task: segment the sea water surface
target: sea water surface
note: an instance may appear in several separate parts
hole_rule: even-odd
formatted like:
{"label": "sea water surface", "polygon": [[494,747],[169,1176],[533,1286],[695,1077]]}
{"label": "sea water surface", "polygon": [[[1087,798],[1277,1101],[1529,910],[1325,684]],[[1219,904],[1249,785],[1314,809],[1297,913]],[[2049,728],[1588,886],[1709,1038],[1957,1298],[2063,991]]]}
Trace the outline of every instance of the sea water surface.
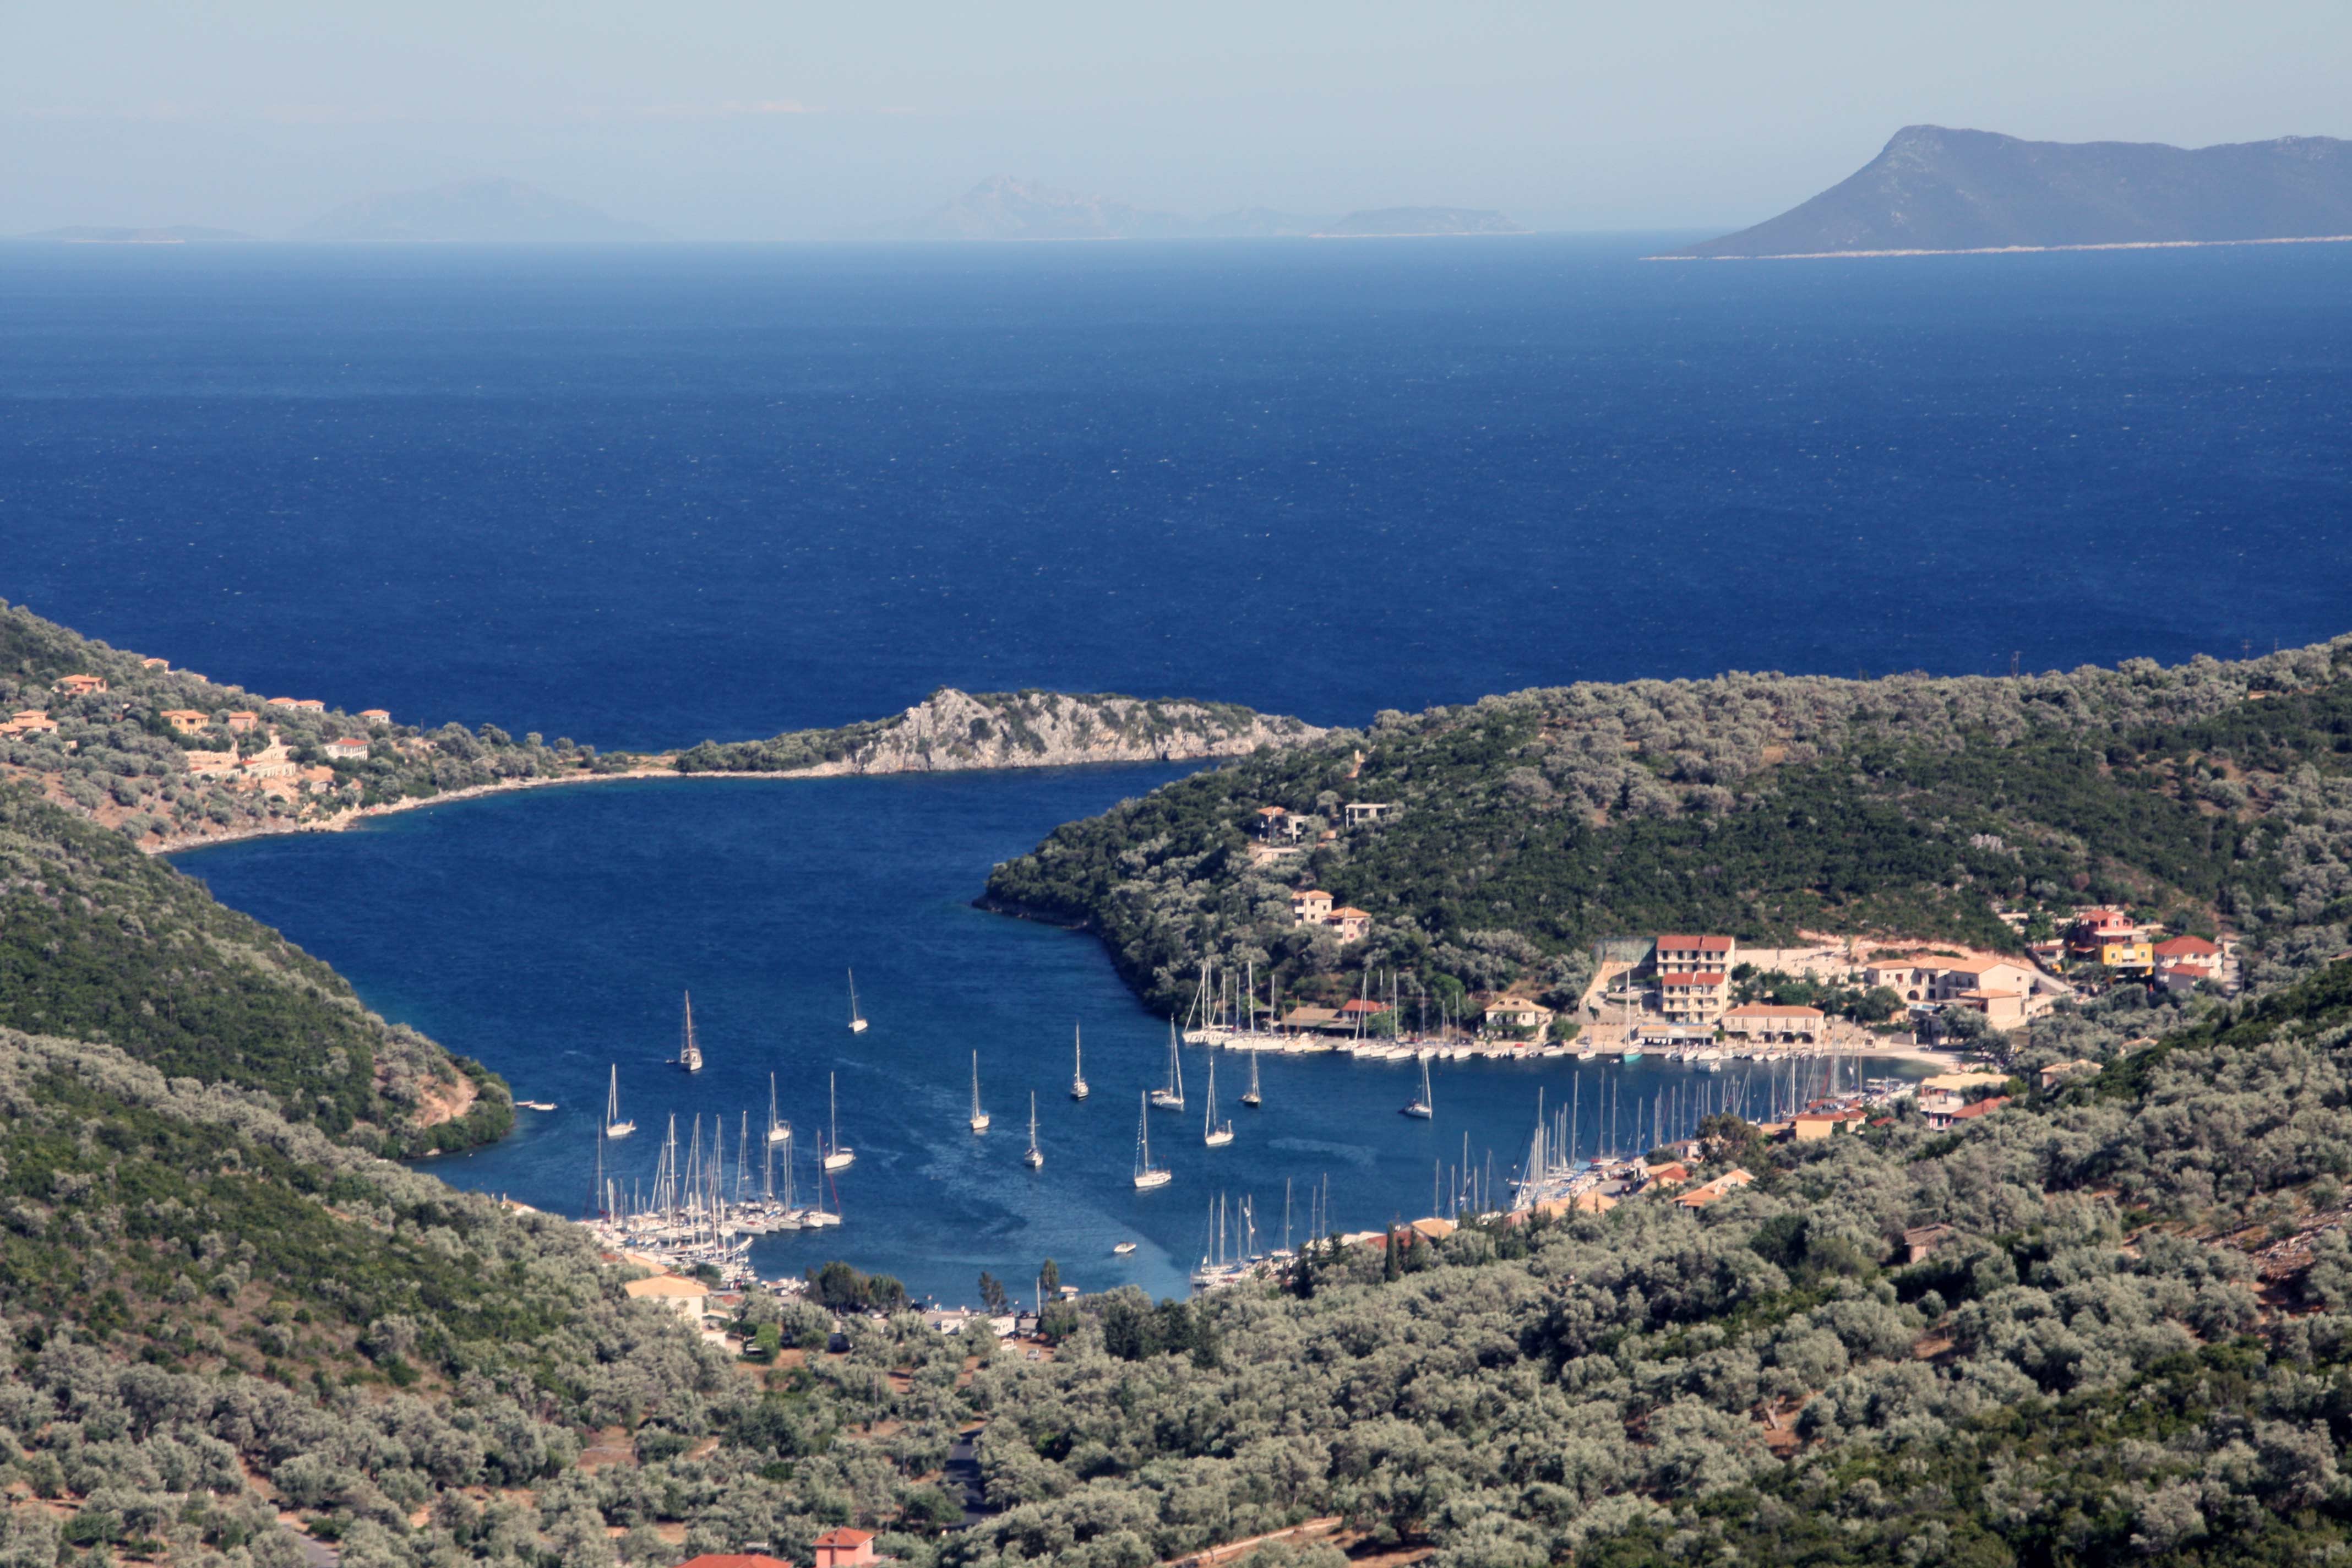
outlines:
{"label": "sea water surface", "polygon": [[[1814,263],[1645,263],[1643,239],[881,248],[0,247],[0,593],[110,640],[264,690],[617,746],[667,745],[887,715],[943,684],[1212,696],[1334,723],[1532,684],[1752,670],[1980,672],[2268,648],[2347,630],[2352,584],[2352,246],[2320,246]],[[1134,1236],[1139,1282],[1174,1288],[1213,1193],[1250,1194],[1271,1232],[1282,1181],[1332,1176],[1333,1219],[1353,1227],[1427,1211],[1433,1165],[1510,1160],[1571,1067],[1484,1065],[1441,1073],[1434,1125],[1404,1122],[1401,1068],[1269,1060],[1266,1105],[1220,1155],[1161,1118],[1176,1185],[1139,1199],[1129,1187],[1133,1093],[1157,1076],[1166,1025],[1139,1015],[1089,939],[971,910],[991,864],[1165,773],[1107,770],[969,777],[584,786],[444,806],[333,837],[249,843],[185,858],[219,892],[339,964],[368,998],[563,1107],[495,1151],[435,1164],[452,1179],[575,1212],[588,1198],[590,1110],[617,1061],[644,1168],[666,1115],[763,1113],[770,1069],[796,1127],[816,1119],[824,1073],[843,1073],[843,1135],[859,1148],[839,1233],[761,1244],[772,1272],[834,1252],[961,1300],[981,1267],[1017,1281],[1050,1253],[1089,1286],[1115,1279],[1108,1243]],[[691,987],[713,1065],[691,1085],[663,1067]],[[857,965],[876,1027],[854,1041],[838,1025],[837,971]],[[1084,1021],[1095,1099],[1063,1100],[1062,1043]],[[980,1141],[962,1129],[971,1049],[997,1125]],[[1049,1163],[1034,1179],[1016,1161],[1033,1085]]]}

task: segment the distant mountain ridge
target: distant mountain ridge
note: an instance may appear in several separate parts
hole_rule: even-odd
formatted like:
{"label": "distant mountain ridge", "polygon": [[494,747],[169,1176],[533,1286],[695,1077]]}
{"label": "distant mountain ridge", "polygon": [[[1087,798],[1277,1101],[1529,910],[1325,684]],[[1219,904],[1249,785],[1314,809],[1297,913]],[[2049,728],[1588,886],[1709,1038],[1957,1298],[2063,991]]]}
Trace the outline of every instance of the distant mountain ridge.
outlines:
{"label": "distant mountain ridge", "polygon": [[294,238],[322,242],[595,243],[647,241],[662,237],[651,226],[617,217],[512,179],[493,178],[453,183],[423,190],[378,195],[340,205],[295,233]]}
{"label": "distant mountain ridge", "polygon": [[1108,198],[1075,194],[1003,175],[981,182],[963,195],[919,217],[881,226],[862,237],[890,240],[973,241],[1271,237],[1351,237],[1528,233],[1499,212],[1454,207],[1401,207],[1354,212],[1336,218],[1304,216],[1261,207],[1242,209],[1201,219],[1137,206]]}
{"label": "distant mountain ridge", "polygon": [[2352,236],[2352,142],[2322,137],[2295,137],[2187,150],[2159,143],[2032,142],[1988,132],[1915,124],[1898,132],[1871,163],[1830,189],[1766,223],[1692,247],[1684,254],[1704,257],[1754,257],[2315,238]]}

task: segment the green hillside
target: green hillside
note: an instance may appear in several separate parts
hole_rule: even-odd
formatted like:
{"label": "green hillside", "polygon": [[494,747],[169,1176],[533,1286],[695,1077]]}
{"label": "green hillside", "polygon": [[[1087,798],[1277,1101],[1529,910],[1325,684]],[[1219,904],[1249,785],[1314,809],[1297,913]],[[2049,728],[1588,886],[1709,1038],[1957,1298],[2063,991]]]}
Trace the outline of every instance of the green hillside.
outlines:
{"label": "green hillside", "polygon": [[[1203,773],[1057,832],[990,877],[986,902],[1100,931],[1128,980],[1162,1010],[1186,995],[1202,957],[1255,963],[1290,984],[1360,963],[1477,986],[1573,973],[1573,956],[1599,939],[1675,930],[1723,931],[1752,942],[1792,942],[1801,928],[1939,938],[2014,949],[2019,939],[1993,910],[2124,902],[2194,930],[2223,922],[2248,932],[2340,917],[2352,885],[2347,765],[2352,763],[2352,639],[2246,663],[2088,669],[2009,680],[1908,677],[1865,682],[1763,676],[1534,690],[1411,717],[1385,713],[1371,728]],[[1318,887],[1373,917],[1370,939],[1341,952],[1331,935],[1292,925],[1287,895]],[[1266,805],[1308,818],[1302,854],[1255,866],[1249,826]],[[1383,819],[1349,826],[1348,802],[1389,804]]]}

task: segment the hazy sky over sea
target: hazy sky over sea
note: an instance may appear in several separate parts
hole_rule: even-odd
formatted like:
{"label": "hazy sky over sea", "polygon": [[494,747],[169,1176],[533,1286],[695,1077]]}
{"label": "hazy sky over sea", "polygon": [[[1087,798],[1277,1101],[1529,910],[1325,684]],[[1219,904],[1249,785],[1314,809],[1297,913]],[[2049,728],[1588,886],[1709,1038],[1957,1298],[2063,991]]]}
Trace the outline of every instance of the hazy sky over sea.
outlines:
{"label": "hazy sky over sea", "polygon": [[228,0],[214,5],[80,0],[71,5],[10,4],[0,25],[0,234],[75,223],[202,223],[279,234],[353,196],[484,175],[509,175],[690,238],[816,237],[911,215],[997,173],[1196,215],[1255,205],[1313,213],[1420,203],[1499,207],[1536,227],[1736,227],[1780,210],[1859,167],[1899,125],[1923,121],[2061,140],[2158,140],[2189,145],[2290,134],[2352,135],[2352,10],[2338,0],[2222,5],[2178,0],[1977,0],[1971,4],[1496,4],[1326,0],[1124,6],[1087,0],[1013,0],[994,5],[623,0]]}

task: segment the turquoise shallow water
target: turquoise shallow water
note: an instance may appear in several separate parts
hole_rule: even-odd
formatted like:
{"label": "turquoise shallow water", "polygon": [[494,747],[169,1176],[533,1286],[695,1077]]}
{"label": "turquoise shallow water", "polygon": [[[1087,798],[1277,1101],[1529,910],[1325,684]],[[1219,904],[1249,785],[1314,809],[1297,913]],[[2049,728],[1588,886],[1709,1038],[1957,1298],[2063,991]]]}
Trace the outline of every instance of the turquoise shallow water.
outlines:
{"label": "turquoise shallow water", "polygon": [[[183,868],[349,974],[369,1003],[504,1073],[521,1097],[556,1101],[498,1148],[425,1163],[447,1180],[570,1215],[584,1212],[608,1066],[618,1064],[625,1107],[642,1131],[612,1149],[622,1181],[649,1179],[665,1118],[725,1118],[731,1145],[742,1111],[760,1128],[773,1070],[785,1116],[809,1132],[822,1123],[827,1071],[840,1073],[843,1137],[859,1156],[837,1179],[844,1227],[763,1238],[753,1262],[771,1277],[839,1256],[947,1301],[973,1301],[981,1269],[1020,1282],[1053,1256],[1069,1281],[1096,1289],[1131,1279],[1157,1293],[1183,1293],[1213,1196],[1254,1197],[1265,1243],[1279,1242],[1286,1180],[1303,1236],[1309,1189],[1328,1176],[1333,1220],[1352,1230],[1431,1212],[1437,1165],[1493,1163],[1496,1190],[1525,1152],[1540,1087],[1557,1106],[1581,1071],[1588,1139],[1599,1133],[1598,1085],[1619,1072],[1627,1116],[1675,1082],[1703,1089],[1703,1076],[1667,1064],[1468,1063],[1437,1067],[1433,1121],[1397,1114],[1417,1084],[1412,1067],[1327,1058],[1264,1058],[1262,1110],[1237,1107],[1247,1058],[1218,1052],[1219,1086],[1238,1133],[1226,1149],[1202,1147],[1199,1109],[1211,1052],[1185,1049],[1190,1112],[1153,1112],[1153,1154],[1176,1173],[1171,1186],[1140,1194],[1129,1184],[1139,1094],[1163,1073],[1167,1024],[1140,1013],[1093,938],[970,908],[990,866],[1052,828],[1181,773],[1160,767],[855,779],[626,783],[528,792],[393,816],[352,833],[248,841],[182,857]],[[673,1066],[682,988],[690,988],[709,1066],[692,1079]],[[977,1049],[992,1129],[978,1138],[967,1131],[969,1053]],[[1084,1024],[1091,1099],[1067,1099],[1072,1024]],[[855,1037],[845,1029],[844,970],[855,964],[871,1029]],[[1038,1091],[1043,1172],[1021,1164],[1030,1089]]]}

